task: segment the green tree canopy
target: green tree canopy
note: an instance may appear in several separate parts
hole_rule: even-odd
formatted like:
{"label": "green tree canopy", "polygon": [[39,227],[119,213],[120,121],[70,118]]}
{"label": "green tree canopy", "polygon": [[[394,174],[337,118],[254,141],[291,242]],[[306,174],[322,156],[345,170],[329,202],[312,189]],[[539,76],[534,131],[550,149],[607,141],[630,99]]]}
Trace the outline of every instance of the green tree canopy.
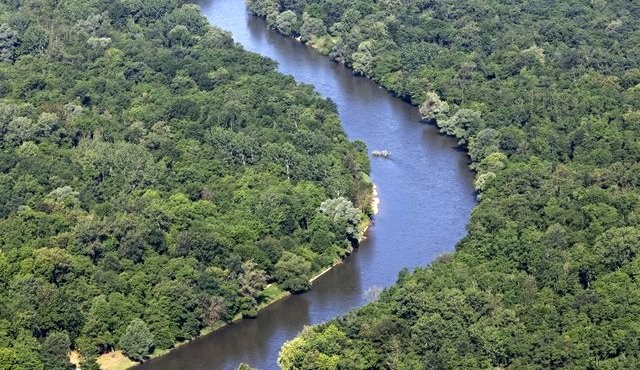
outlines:
{"label": "green tree canopy", "polygon": [[140,319],[134,319],[127,327],[119,342],[119,347],[123,349],[124,353],[130,358],[135,361],[141,361],[147,357],[153,351],[154,341],[153,335],[144,321]]}

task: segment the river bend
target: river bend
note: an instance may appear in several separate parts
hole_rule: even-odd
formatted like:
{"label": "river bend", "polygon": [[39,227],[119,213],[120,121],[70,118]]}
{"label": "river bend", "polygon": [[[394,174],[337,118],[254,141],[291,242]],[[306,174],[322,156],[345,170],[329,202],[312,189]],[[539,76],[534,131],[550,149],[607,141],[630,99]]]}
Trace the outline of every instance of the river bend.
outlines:
{"label": "river bend", "polygon": [[137,368],[147,370],[194,370],[235,369],[242,362],[261,369],[277,369],[276,361],[280,347],[302,330],[303,326],[319,323],[345,313],[366,303],[365,291],[373,287],[386,287],[395,283],[399,270],[426,265],[439,255],[453,250],[456,244],[465,234],[465,228],[475,203],[472,184],[473,176],[468,169],[466,156],[455,148],[454,140],[440,135],[435,127],[419,123],[417,108],[392,96],[368,79],[353,76],[349,70],[295,41],[267,29],[265,22],[248,14],[243,0],[210,0],[201,2],[202,10],[211,23],[232,33],[235,40],[246,49],[276,60],[282,73],[291,75],[299,82],[313,85],[319,93],[335,102],[344,128],[349,138],[364,140],[369,150],[384,149],[391,151],[390,159],[372,158],[371,176],[378,188],[381,203],[373,224],[367,233],[367,240],[346,261],[318,279],[308,293],[288,297],[261,311],[257,319],[242,321],[195,340]]}

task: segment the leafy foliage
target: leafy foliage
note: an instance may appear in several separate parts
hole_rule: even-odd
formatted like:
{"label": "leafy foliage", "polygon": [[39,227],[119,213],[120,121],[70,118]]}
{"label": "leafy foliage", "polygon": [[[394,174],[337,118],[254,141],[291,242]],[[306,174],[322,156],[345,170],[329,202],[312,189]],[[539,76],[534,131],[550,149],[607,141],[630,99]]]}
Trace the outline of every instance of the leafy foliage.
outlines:
{"label": "leafy foliage", "polygon": [[309,289],[310,285],[309,281],[310,279],[311,264],[302,257],[289,252],[287,251],[276,265],[274,275],[282,288],[294,292],[301,292]]}
{"label": "leafy foliage", "polygon": [[442,257],[430,267],[401,275],[397,285],[382,294],[381,299],[353,314],[307,331],[283,349],[280,363],[286,368],[312,368],[324,360],[332,369],[353,356],[350,346],[336,349],[329,344],[345,338],[368,344],[357,352],[364,359],[375,349],[375,362],[361,367],[408,368],[640,368],[638,305],[638,240],[640,197],[638,185],[640,122],[640,3],[631,1],[530,1],[520,2],[456,0],[357,0],[253,0],[248,3],[253,12],[266,18],[271,27],[281,12],[292,11],[297,15],[299,29],[290,32],[332,58],[377,81],[397,95],[419,106],[424,119],[436,124],[445,134],[454,136],[468,152],[477,175],[475,183],[480,201],[473,213],[466,238],[461,241],[454,255]]}
{"label": "leafy foliage", "polygon": [[147,326],[145,322],[140,319],[133,319],[120,339],[118,346],[123,349],[124,353],[130,358],[134,360],[140,361],[147,357],[151,351],[154,345],[154,340],[153,335]]}
{"label": "leafy foliage", "polygon": [[[275,63],[237,47],[228,33],[208,25],[196,6],[173,0],[0,1],[0,313],[0,368],[19,369],[65,368],[63,349],[80,349],[86,368],[95,367],[95,356],[119,348],[138,361],[153,348],[165,349],[199,334],[206,325],[217,325],[238,315],[253,316],[264,299],[262,288],[278,279],[275,270],[285,270],[293,255],[308,277],[335,262],[357,244],[351,223],[329,223],[319,206],[329,199],[346,199],[364,218],[370,203],[369,163],[362,143],[350,143],[342,130],[333,104],[312,91],[275,71]],[[308,285],[308,281],[297,281],[287,287],[296,291]],[[295,20],[282,16],[282,26]]]}

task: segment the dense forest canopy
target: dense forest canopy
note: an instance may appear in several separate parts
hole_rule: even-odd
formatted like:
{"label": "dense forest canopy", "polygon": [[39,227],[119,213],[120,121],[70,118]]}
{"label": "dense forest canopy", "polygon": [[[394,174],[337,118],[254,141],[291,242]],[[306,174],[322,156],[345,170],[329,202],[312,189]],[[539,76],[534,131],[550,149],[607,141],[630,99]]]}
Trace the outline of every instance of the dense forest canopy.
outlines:
{"label": "dense forest canopy", "polygon": [[458,139],[471,158],[480,200],[468,227],[468,236],[462,240],[454,254],[441,257],[429,267],[401,274],[397,285],[383,293],[380,300],[346,316],[307,330],[283,348],[279,362],[285,369],[324,368],[367,368],[416,369],[426,368],[601,369],[640,368],[640,58],[640,2],[631,0],[593,1],[404,0],[250,0],[250,9],[280,31],[307,43],[418,106],[423,117]]}
{"label": "dense forest canopy", "polygon": [[350,143],[341,129],[334,105],[305,86],[275,72],[275,63],[235,46],[229,34],[209,25],[196,6],[174,0],[4,0],[0,2],[0,369],[67,369],[70,365],[66,354],[73,347],[81,352],[84,370],[95,368],[94,356],[119,348],[135,361],[199,334],[205,326],[226,322],[239,315],[254,316],[259,305],[271,297],[264,290],[270,282],[292,292],[307,290],[310,276],[335,262],[356,244],[360,225],[369,210],[371,187],[368,177],[369,165],[364,143]]}

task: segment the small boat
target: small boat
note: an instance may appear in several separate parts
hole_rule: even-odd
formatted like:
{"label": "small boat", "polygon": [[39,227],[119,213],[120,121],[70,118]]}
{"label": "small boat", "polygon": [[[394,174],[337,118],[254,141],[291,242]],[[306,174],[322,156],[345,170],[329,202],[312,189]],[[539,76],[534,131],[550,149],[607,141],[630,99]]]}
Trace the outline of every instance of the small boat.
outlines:
{"label": "small boat", "polygon": [[389,158],[391,154],[392,153],[388,150],[374,150],[373,152],[372,150],[372,155],[378,157]]}

